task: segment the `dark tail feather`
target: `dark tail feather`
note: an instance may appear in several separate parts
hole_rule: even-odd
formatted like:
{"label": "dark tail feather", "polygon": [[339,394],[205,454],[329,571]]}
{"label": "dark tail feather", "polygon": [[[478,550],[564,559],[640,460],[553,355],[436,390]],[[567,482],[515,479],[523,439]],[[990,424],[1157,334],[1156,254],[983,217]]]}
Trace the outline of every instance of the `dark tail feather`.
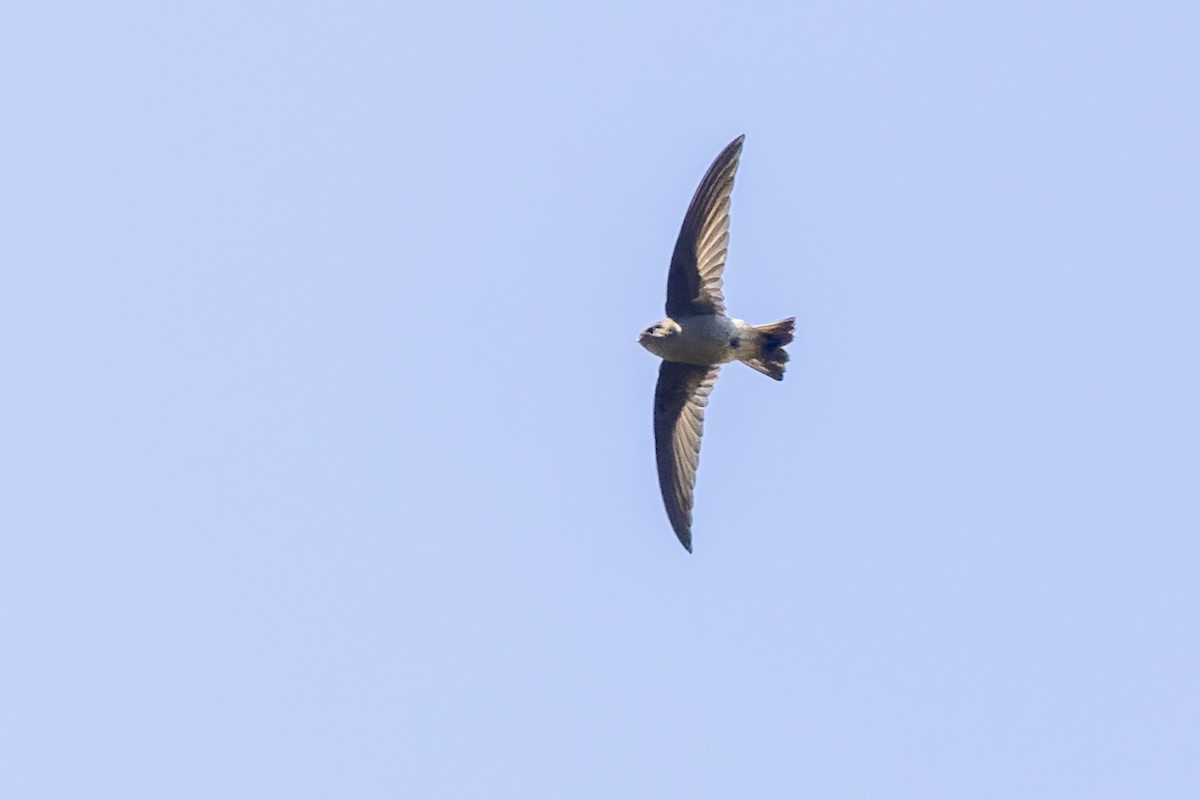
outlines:
{"label": "dark tail feather", "polygon": [[794,318],[788,318],[783,320],[754,327],[759,336],[759,354],[755,357],[743,361],[752,368],[778,381],[782,380],[789,357],[784,347],[794,340]]}

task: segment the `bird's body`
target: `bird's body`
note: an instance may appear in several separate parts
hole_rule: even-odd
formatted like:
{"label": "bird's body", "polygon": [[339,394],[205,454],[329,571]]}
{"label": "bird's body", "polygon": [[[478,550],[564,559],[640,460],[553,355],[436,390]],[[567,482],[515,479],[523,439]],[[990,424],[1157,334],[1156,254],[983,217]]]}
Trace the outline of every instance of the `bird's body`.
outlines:
{"label": "bird's body", "polygon": [[666,360],[699,365],[710,365],[726,363],[748,354],[754,348],[755,337],[748,334],[751,327],[741,320],[719,315],[702,315],[698,316],[682,316],[678,321],[668,318],[657,324],[669,327],[673,323],[679,330],[673,335],[654,337],[647,337],[643,344],[648,350]]}
{"label": "bird's body", "polygon": [[726,315],[721,280],[728,243],[730,194],[744,137],[737,137],[714,160],[694,196],[679,233],[669,272],[665,319],[646,328],[637,340],[648,350],[663,359],[655,395],[654,425],[659,482],[669,519],[681,543],[691,552],[691,511],[705,407],[721,365],[737,359],[776,380],[782,380],[788,356],[783,347],[793,340],[794,317],[757,327]]}

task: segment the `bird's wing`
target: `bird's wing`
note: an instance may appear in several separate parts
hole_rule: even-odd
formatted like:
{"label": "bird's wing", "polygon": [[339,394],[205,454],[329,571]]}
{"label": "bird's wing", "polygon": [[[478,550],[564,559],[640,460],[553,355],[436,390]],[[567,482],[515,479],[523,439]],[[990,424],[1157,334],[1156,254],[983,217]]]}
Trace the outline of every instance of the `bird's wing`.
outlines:
{"label": "bird's wing", "polygon": [[730,196],[745,135],[736,138],[717,156],[698,187],[686,214],[675,246],[668,277],[666,312],[669,317],[725,313],[722,289],[722,277],[728,242]]}
{"label": "bird's wing", "polygon": [[684,547],[691,552],[691,517],[695,476],[698,464],[705,407],[718,375],[719,366],[700,366],[668,361],[662,361],[656,388],[654,410],[654,428],[658,474],[661,492],[671,525]]}

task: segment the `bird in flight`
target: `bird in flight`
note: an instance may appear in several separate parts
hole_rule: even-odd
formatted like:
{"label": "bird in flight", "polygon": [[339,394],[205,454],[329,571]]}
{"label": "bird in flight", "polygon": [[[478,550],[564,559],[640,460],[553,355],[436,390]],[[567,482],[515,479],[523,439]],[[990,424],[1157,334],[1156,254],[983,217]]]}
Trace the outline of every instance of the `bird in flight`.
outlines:
{"label": "bird in flight", "polygon": [[667,317],[642,331],[637,342],[662,359],[655,395],[653,418],[659,484],[669,520],[683,547],[692,552],[691,530],[693,495],[705,410],[721,364],[737,360],[780,382],[789,356],[783,348],[794,339],[794,317],[762,325],[751,325],[727,315],[721,285],[728,244],[730,197],[745,135],[728,144],[709,167],[686,212],[669,267],[665,310]]}

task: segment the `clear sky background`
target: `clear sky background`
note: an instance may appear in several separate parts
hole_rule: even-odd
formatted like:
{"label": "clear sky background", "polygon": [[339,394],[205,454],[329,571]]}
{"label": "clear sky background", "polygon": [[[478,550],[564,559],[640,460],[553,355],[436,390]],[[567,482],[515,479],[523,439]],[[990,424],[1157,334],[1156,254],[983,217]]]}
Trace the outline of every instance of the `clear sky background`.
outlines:
{"label": "clear sky background", "polygon": [[[1200,321],[1200,13],[1192,3],[206,3],[12,3],[0,10],[0,790],[4,798],[362,798],[435,797],[1194,798],[1200,796]],[[714,155],[738,133],[748,135],[734,196],[726,291],[732,313],[756,323],[796,314],[799,334],[783,384],[730,364],[711,398],[697,490],[694,556],[682,550],[668,526],[655,479],[650,416],[657,361],[634,342],[640,328],[661,317],[668,258],[689,197]]]}

